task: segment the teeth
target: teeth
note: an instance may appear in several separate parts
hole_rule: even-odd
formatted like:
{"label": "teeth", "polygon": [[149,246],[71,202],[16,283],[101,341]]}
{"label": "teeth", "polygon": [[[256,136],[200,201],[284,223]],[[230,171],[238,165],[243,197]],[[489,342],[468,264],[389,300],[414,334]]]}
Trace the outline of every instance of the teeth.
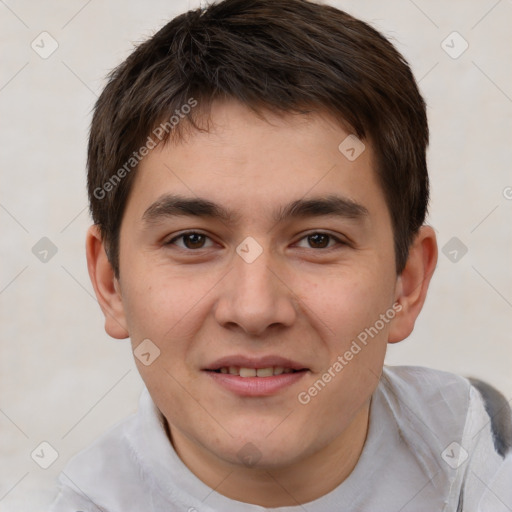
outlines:
{"label": "teeth", "polygon": [[268,377],[273,375],[273,368],[271,367],[267,368],[256,369],[256,375],[259,377]]}
{"label": "teeth", "polygon": [[258,368],[259,369],[240,367],[230,366],[228,367],[223,367],[219,369],[219,373],[225,374],[236,375],[244,378],[247,377],[269,377],[277,375],[292,373],[294,371],[290,368],[286,368],[277,366],[276,367]]}
{"label": "teeth", "polygon": [[241,377],[256,377],[257,375],[257,370],[254,368],[245,368],[241,367],[239,371],[240,378]]}

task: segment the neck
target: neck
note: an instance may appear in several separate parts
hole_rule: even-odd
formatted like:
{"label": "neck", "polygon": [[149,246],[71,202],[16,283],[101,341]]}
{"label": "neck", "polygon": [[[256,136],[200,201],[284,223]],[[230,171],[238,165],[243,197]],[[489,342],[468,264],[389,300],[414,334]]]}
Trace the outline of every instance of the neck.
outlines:
{"label": "neck", "polygon": [[217,492],[233,500],[259,505],[267,508],[293,506],[310,502],[323,496],[337,487],[350,475],[357,463],[365,443],[368,427],[370,400],[363,405],[347,428],[335,439],[320,450],[285,467],[260,468],[256,467],[252,468],[229,463],[216,457],[188,439],[175,429],[168,433],[175,450],[187,467],[202,481]]}

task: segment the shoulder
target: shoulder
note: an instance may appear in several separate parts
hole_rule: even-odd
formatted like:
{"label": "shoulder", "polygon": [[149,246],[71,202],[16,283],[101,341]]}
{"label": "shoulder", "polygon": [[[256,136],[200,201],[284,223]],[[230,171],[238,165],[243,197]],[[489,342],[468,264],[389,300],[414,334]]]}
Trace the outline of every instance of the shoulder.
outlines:
{"label": "shoulder", "polygon": [[501,392],[488,383],[474,378],[466,378],[449,372],[417,366],[385,366],[381,380],[383,391],[389,401],[394,402],[396,407],[401,410],[408,409],[416,415],[418,419],[436,431],[451,430],[452,435],[456,435],[459,430],[461,437],[464,433],[476,435],[487,431],[492,442],[495,452],[503,458],[512,451],[512,410],[509,402]]}
{"label": "shoulder", "polygon": [[389,403],[393,405],[396,412],[404,414],[408,411],[416,417],[418,421],[437,431],[449,430],[452,432],[463,429],[468,410],[471,403],[471,384],[469,380],[461,376],[449,372],[418,366],[384,366],[380,384],[382,392]]}
{"label": "shoulder", "polygon": [[133,481],[134,464],[126,440],[126,435],[132,427],[134,420],[134,416],[130,416],[113,427],[100,437],[92,444],[75,455],[67,464],[59,476],[59,493],[49,512],[58,512],[70,510],[96,511],[100,506],[107,509],[102,501],[105,489],[112,489],[117,484]]}
{"label": "shoulder", "polygon": [[440,388],[444,388],[458,392],[467,392],[471,385],[470,381],[464,377],[453,373],[441,370],[418,366],[403,365],[399,366],[392,366],[384,365],[382,377],[391,383],[394,387],[427,396],[438,392]]}
{"label": "shoulder", "polygon": [[141,455],[135,447],[145,437],[153,438],[159,434],[159,419],[148,393],[145,389],[140,398],[138,412],[121,421],[96,440],[93,444],[76,454],[67,464],[59,476],[59,494],[52,505],[51,512],[62,512],[72,510],[95,511],[99,508],[103,510],[143,510],[149,495],[151,486],[151,476],[142,467]]}
{"label": "shoulder", "polygon": [[512,412],[509,401],[504,397],[502,393],[489,384],[480,380],[470,378],[471,388],[471,402],[466,425],[466,434],[463,441],[467,447],[467,463],[464,469],[464,478],[461,502],[465,506],[460,510],[476,510],[484,512],[494,512],[512,510]]}
{"label": "shoulder", "polygon": [[418,366],[385,366],[378,387],[378,391],[391,414],[402,443],[412,452],[425,473],[431,478],[440,468],[445,469],[442,464],[443,453],[451,447],[453,442],[460,442],[464,435],[469,411],[471,407],[471,383],[463,377],[451,373]]}
{"label": "shoulder", "polygon": [[432,475],[442,472],[450,488],[449,493],[451,502],[458,503],[458,511],[471,510],[490,512],[508,509],[503,507],[504,502],[512,511],[512,415],[510,403],[502,393],[489,384],[477,379],[464,377],[448,372],[414,366],[386,366],[383,371],[380,388],[393,414],[402,439],[410,446],[418,460]]}

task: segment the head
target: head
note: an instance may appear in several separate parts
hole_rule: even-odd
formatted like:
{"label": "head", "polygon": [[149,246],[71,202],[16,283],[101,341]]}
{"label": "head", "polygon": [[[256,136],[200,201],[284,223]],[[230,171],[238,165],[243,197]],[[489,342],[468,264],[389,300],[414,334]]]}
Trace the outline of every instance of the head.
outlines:
{"label": "head", "polygon": [[[177,17],[139,47],[112,74],[95,107],[88,150],[88,190],[94,225],[88,233],[87,252],[90,275],[111,337],[130,338],[135,352],[143,340],[150,340],[151,365],[135,360],[154,400],[167,419],[172,436],[195,453],[237,465],[249,443],[258,450],[258,466],[283,467],[318,452],[340,437],[366,407],[382,370],[386,344],[407,338],[421,309],[437,257],[435,235],[424,223],[428,200],[428,180],[425,155],[428,139],[425,105],[406,61],[382,35],[366,24],[332,7],[299,0],[227,0]],[[254,394],[221,382],[228,366],[266,368],[283,366],[295,370],[285,387]]]}

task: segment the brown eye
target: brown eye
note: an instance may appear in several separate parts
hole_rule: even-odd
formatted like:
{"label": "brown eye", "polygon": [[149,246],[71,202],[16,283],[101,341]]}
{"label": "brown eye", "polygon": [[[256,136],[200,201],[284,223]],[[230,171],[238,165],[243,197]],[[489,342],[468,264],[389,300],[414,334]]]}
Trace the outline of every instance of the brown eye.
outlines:
{"label": "brown eye", "polygon": [[[166,243],[166,245],[175,245],[183,249],[194,250],[206,248],[211,247],[211,241],[208,236],[200,233],[194,232],[187,233],[183,233],[180,235],[173,238],[173,239]],[[210,245],[206,245],[208,241],[210,241]]]}
{"label": "brown eye", "polygon": [[326,232],[314,232],[304,236],[297,244],[297,246],[307,249],[333,249],[337,247],[341,248],[343,246],[348,245],[343,240],[333,235]]}
{"label": "brown eye", "polygon": [[326,252],[328,251],[338,249],[342,249],[349,244],[344,239],[323,231],[315,231],[304,236],[295,244],[302,249],[313,249],[318,252],[323,248]]}
{"label": "brown eye", "polygon": [[195,249],[202,248],[204,244],[205,240],[205,236],[201,234],[196,233],[192,233],[183,236],[183,240],[186,247],[190,249]]}
{"label": "brown eye", "polygon": [[314,233],[316,234],[308,235],[307,238],[309,243],[312,248],[326,248],[329,244],[329,239],[331,238],[329,235],[321,233]]}

